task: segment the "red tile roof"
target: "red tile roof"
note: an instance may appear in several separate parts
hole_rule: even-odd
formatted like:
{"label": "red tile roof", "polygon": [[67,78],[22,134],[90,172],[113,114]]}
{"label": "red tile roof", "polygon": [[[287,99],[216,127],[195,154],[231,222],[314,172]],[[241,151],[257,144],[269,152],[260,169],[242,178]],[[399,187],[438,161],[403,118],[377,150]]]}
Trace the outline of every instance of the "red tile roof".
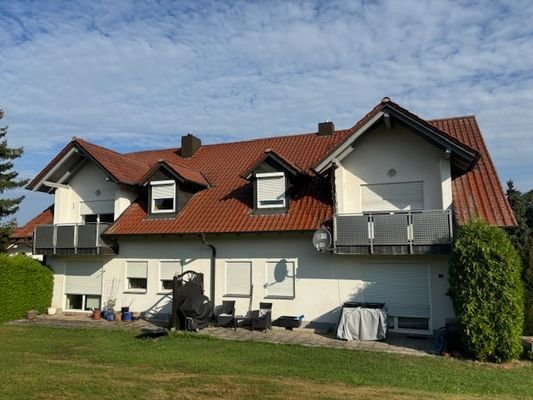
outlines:
{"label": "red tile roof", "polygon": [[[332,216],[331,191],[329,180],[315,175],[311,170],[311,166],[319,160],[330,148],[346,138],[347,133],[342,130],[331,136],[318,136],[314,133],[203,146],[191,157],[182,159],[178,156],[175,149],[141,152],[130,154],[145,163],[153,163],[162,158],[179,160],[180,164],[203,173],[212,186],[195,194],[175,218],[163,219],[146,219],[146,206],[142,203],[136,203],[128,208],[106,233],[113,234],[184,233],[287,231],[314,230]],[[300,184],[295,187],[295,192],[291,198],[289,212],[285,214],[263,215],[252,215],[253,185],[241,176],[268,149],[272,149],[275,153],[297,165],[307,174]]]}
{"label": "red tile roof", "polygon": [[[479,154],[479,159],[473,168],[452,182],[455,213],[458,223],[463,224],[476,215],[495,225],[508,226],[517,224],[506,199],[479,129],[474,117],[463,117],[426,121],[402,108],[388,99],[384,99],[351,129],[336,131],[332,136],[319,136],[314,133],[268,138],[239,142],[204,145],[190,158],[181,158],[177,148],[121,154],[75,138],[74,143],[80,146],[118,181],[131,184],[139,183],[154,166],[163,161],[186,179],[197,181],[207,180],[211,186],[195,194],[175,218],[147,219],[145,199],[131,205],[105,233],[110,235],[137,234],[166,234],[301,231],[315,230],[331,218],[333,211],[330,180],[314,174],[312,168],[340,145],[352,134],[379,112],[386,103],[433,129],[438,129],[438,134]],[[303,174],[300,183],[294,186],[288,214],[256,215],[252,213],[253,185],[241,176],[269,150],[299,168]],[[30,188],[38,178],[42,178],[58,156],[30,184]],[[60,154],[65,153],[68,146]]]}
{"label": "red tile roof", "polygon": [[454,179],[452,185],[455,216],[458,223],[462,224],[475,217],[479,217],[494,225],[503,226],[516,226],[516,220],[503,190],[494,165],[489,154],[477,122],[474,116],[466,116],[445,119],[433,120],[428,122],[451,135],[461,142],[477,150],[481,155],[473,169],[459,177]]}

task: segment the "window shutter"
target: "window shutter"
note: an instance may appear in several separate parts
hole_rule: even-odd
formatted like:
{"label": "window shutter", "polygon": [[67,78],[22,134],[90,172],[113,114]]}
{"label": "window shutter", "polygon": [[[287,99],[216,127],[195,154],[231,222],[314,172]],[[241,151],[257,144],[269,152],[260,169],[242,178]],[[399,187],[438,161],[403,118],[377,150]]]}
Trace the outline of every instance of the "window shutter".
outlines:
{"label": "window shutter", "polygon": [[267,296],[294,297],[294,263],[283,260],[273,262],[267,262]]}
{"label": "window shutter", "polygon": [[161,261],[160,264],[160,280],[173,280],[173,279],[176,274],[180,274],[182,271],[181,263],[178,261]]}
{"label": "window shutter", "polygon": [[141,261],[128,261],[127,264],[127,278],[142,278],[146,279],[147,277],[147,262]]}
{"label": "window shutter", "polygon": [[102,200],[100,201],[88,201],[80,203],[80,215],[108,214],[114,214],[114,200]]}
{"label": "window shutter", "polygon": [[280,205],[284,206],[285,202],[285,196],[286,186],[285,177],[283,173],[281,173],[274,176],[261,176],[259,173],[257,176],[257,195],[258,205],[260,206],[262,201],[280,201]]}
{"label": "window shutter", "polygon": [[175,184],[173,183],[171,184],[157,185],[153,185],[152,188],[152,198],[155,199],[174,198],[175,196]]}
{"label": "window shutter", "polygon": [[251,262],[226,262],[226,294],[231,295],[246,295],[246,296],[250,294],[251,278]]}
{"label": "window shutter", "polygon": [[376,184],[361,185],[362,212],[373,211],[413,210],[419,210],[424,209],[423,188],[423,182],[408,182],[404,183]]}
{"label": "window shutter", "polygon": [[66,266],[65,281],[65,294],[78,294],[101,295],[102,283],[102,277],[101,264],[97,264],[89,262],[68,262]]}
{"label": "window shutter", "polygon": [[427,265],[423,264],[365,264],[363,274],[364,285],[363,294],[363,301],[368,302],[385,302],[390,316],[430,318],[429,282],[428,271]]}

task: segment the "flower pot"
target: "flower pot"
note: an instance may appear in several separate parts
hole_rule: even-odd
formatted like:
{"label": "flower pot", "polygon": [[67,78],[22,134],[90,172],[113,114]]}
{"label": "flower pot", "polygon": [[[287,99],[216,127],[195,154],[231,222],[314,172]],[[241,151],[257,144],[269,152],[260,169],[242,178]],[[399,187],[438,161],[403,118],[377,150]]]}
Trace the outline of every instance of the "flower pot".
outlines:
{"label": "flower pot", "polygon": [[48,315],[55,315],[57,310],[56,309],[55,307],[48,307],[47,312]]}
{"label": "flower pot", "polygon": [[101,310],[97,308],[93,310],[92,319],[95,320],[100,320],[101,318]]}

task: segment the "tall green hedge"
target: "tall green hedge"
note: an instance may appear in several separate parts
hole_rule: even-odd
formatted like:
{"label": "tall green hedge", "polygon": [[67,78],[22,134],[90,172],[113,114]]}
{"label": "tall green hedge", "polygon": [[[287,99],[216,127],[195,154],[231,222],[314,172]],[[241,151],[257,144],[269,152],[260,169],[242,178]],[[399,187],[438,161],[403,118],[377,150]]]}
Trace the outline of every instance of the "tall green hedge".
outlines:
{"label": "tall green hedge", "polygon": [[524,323],[523,312],[523,285],[521,279],[521,262],[518,254],[504,231],[479,220],[474,220],[460,228],[454,241],[450,262],[450,292],[465,350],[475,359],[499,362],[517,358],[522,351],[520,339]]}
{"label": "tall green hedge", "polygon": [[46,311],[51,302],[53,286],[53,275],[51,270],[32,258],[22,255],[9,256],[5,254],[0,254],[0,322],[22,318],[27,310],[35,309],[42,313]]}

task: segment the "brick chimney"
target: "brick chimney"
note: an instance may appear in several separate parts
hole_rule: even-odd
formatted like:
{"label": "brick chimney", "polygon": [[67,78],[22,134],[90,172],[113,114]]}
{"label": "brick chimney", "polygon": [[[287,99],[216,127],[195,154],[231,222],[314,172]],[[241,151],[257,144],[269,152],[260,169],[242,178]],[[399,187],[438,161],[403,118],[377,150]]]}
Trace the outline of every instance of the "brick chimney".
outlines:
{"label": "brick chimney", "polygon": [[329,121],[325,121],[318,124],[318,130],[317,135],[320,136],[328,136],[333,134],[335,130],[335,127],[333,122]]}
{"label": "brick chimney", "polygon": [[186,136],[182,136],[181,141],[181,157],[187,158],[192,157],[201,146],[201,140],[190,133],[189,132]]}

